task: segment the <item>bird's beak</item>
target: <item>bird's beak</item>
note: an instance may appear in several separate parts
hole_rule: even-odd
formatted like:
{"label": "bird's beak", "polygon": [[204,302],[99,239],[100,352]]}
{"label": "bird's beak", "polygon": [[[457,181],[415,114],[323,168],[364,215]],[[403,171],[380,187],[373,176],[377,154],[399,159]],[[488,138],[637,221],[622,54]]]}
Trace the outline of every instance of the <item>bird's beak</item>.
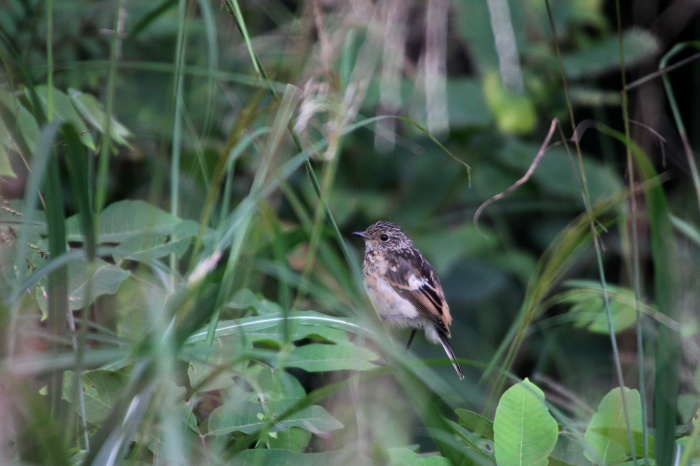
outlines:
{"label": "bird's beak", "polygon": [[360,232],[354,232],[351,234],[359,236],[365,239],[369,238],[368,237],[366,233],[362,231],[358,231]]}

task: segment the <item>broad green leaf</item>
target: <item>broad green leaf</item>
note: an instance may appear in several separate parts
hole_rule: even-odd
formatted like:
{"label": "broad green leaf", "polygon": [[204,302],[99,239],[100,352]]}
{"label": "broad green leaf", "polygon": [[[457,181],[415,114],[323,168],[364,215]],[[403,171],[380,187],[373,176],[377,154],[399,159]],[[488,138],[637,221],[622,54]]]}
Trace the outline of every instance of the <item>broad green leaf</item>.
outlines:
{"label": "broad green leaf", "polygon": [[[101,243],[120,243],[130,238],[144,234],[157,235],[171,235],[176,225],[182,221],[159,208],[143,201],[137,200],[127,200],[114,203],[105,208],[100,217],[99,239]],[[78,216],[72,216],[67,221],[67,233],[68,241],[82,241],[82,236]]]}
{"label": "broad green leaf", "polygon": [[[73,124],[78,132],[82,143],[87,147],[93,150],[96,149],[93,140],[90,136],[89,129],[72,104],[70,98],[60,90],[53,88],[53,107],[54,117]],[[34,88],[40,101],[44,107],[44,111],[48,114],[48,89],[46,85],[39,85]]]}
{"label": "broad green leaf", "polygon": [[389,448],[388,451],[390,460],[389,465],[394,466],[449,466],[452,464],[448,459],[441,456],[433,455],[419,455],[413,451],[407,448]]}
{"label": "broad green leaf", "polygon": [[[124,280],[130,276],[130,272],[110,264],[98,258],[95,263],[94,272],[89,276],[90,267],[83,263],[72,262],[68,264],[68,290],[69,308],[72,310],[77,310],[93,303],[97,297],[107,294],[114,294]],[[37,293],[37,298],[42,312],[46,312],[47,306],[47,297],[39,290]],[[89,289],[89,296],[86,295]]]}
{"label": "broad green leaf", "polygon": [[[261,403],[243,402],[230,402],[212,411],[208,421],[208,434],[213,436],[224,435],[234,432],[242,432],[248,434],[256,432],[283,413],[289,407],[291,403],[270,402],[268,406],[271,413],[266,413]],[[300,427],[316,434],[325,433],[342,428],[342,424],[322,407],[317,405],[312,405],[302,409],[279,421],[275,421],[269,431],[274,432],[283,430],[293,427]]]}
{"label": "broad green leaf", "polygon": [[376,368],[375,364],[371,362],[377,359],[377,355],[369,350],[350,343],[339,343],[337,344],[310,344],[294,348],[284,362],[285,367],[296,367],[311,372],[317,372],[343,370],[370,370]]}
{"label": "broad green leaf", "polygon": [[493,427],[493,423],[488,419],[478,414],[468,410],[462,409],[454,410],[458,417],[459,424],[471,431],[477,433],[480,437],[493,440],[494,436]]}
{"label": "broad green leaf", "polygon": [[[84,397],[86,420],[91,423],[97,424],[105,418],[122,395],[128,381],[128,377],[120,372],[96,370],[83,373],[81,377],[81,388]],[[74,387],[75,373],[67,370],[64,374],[63,398],[69,402],[78,414],[83,413]]]}
{"label": "broad green leaf", "polygon": [[283,370],[274,369],[263,367],[258,377],[258,381],[261,390],[265,397],[271,401],[300,400],[306,395],[305,390],[297,378]]}
{"label": "broad green leaf", "polygon": [[[106,114],[98,100],[92,95],[83,93],[74,89],[68,89],[70,99],[78,112],[93,126],[101,132],[105,133]],[[110,116],[110,130],[109,137],[117,143],[121,145],[130,146],[125,139],[132,134],[112,116]]]}
{"label": "broad green leaf", "polygon": [[511,387],[502,395],[497,407],[494,422],[495,457],[499,465],[546,466],[548,462],[548,458],[556,445],[558,434],[558,428],[556,420],[552,417],[545,403],[544,393],[526,378],[521,382]]}
{"label": "broad green leaf", "polygon": [[595,463],[603,462],[607,464],[615,464],[627,461],[631,458],[630,449],[625,418],[625,411],[628,418],[630,428],[636,443],[641,443],[642,421],[642,411],[640,395],[636,389],[623,388],[624,392],[625,404],[623,405],[621,389],[619,387],[610,391],[601,401],[586,430],[584,437],[595,456],[587,450],[585,454],[587,458]]}

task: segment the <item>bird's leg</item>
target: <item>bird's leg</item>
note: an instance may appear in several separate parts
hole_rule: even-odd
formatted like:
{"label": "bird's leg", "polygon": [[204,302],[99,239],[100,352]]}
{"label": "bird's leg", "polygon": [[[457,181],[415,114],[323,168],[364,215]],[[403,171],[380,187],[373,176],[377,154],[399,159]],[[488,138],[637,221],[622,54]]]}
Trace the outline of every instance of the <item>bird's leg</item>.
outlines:
{"label": "bird's leg", "polygon": [[415,329],[412,329],[411,333],[406,346],[406,351],[408,351],[417,332],[417,329],[413,328]]}

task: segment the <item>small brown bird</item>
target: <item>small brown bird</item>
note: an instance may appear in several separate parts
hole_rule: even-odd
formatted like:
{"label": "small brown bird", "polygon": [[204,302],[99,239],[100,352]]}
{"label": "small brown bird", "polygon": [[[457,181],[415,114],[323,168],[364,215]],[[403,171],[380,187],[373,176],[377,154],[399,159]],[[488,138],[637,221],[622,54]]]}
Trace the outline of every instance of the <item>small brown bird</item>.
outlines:
{"label": "small brown bird", "polygon": [[389,222],[379,221],[362,232],[353,232],[365,240],[365,250],[363,269],[366,288],[373,303],[382,318],[397,326],[413,328],[406,349],[410,347],[417,330],[424,329],[426,338],[433,343],[440,343],[451,361],[460,379],[465,377],[449,342],[451,315],[440,282],[433,267],[426,261],[410,239],[397,225]]}

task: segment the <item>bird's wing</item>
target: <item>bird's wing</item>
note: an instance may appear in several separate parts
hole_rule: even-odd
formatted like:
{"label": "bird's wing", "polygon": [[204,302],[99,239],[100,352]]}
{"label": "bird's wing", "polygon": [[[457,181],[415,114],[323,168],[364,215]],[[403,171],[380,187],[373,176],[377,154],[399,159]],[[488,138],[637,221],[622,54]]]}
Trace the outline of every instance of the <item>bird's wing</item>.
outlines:
{"label": "bird's wing", "polygon": [[406,251],[405,253],[394,256],[389,262],[386,273],[387,280],[392,287],[399,295],[413,304],[421,314],[435,324],[438,330],[448,336],[450,335],[449,327],[451,320],[449,309],[438,278],[432,266],[420,255]]}

